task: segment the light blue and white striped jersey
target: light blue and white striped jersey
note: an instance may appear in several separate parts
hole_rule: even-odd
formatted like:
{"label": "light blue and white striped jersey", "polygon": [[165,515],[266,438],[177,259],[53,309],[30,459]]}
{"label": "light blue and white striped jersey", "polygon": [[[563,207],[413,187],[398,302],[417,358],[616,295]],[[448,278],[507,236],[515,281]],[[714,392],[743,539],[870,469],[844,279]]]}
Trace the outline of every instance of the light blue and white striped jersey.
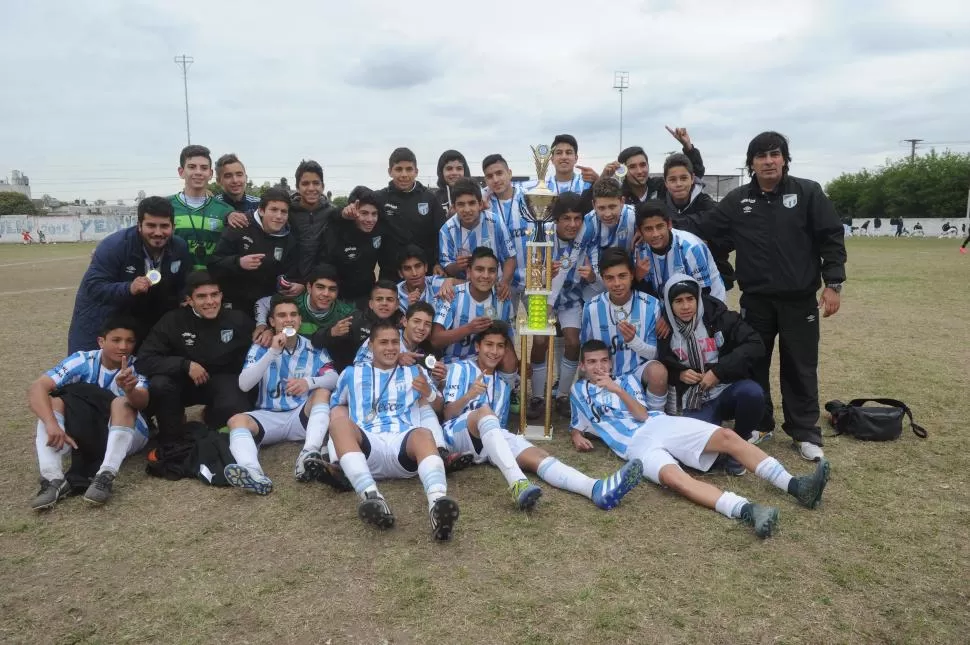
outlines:
{"label": "light blue and white striped jersey", "polygon": [[586,252],[597,275],[599,275],[599,258],[601,250],[610,247],[619,247],[632,254],[634,246],[634,239],[636,232],[636,217],[634,207],[626,203],[621,210],[617,223],[611,227],[602,223],[593,210],[584,216],[584,223],[577,237],[583,250]]}
{"label": "light blue and white striped jersey", "polygon": [[[423,373],[417,365],[401,366],[386,370],[374,367],[370,362],[348,366],[340,375],[334,394],[336,402],[331,405],[347,405],[350,416],[360,429],[372,433],[395,433],[406,432],[420,425],[420,413],[418,402],[421,395],[413,386],[414,379]],[[428,379],[433,390],[435,385]]]}
{"label": "light blue and white striped jersey", "polygon": [[[363,363],[373,363],[373,354],[369,344],[369,340],[365,340],[361,345],[357,352],[353,361],[354,364]],[[404,339],[404,332],[403,329],[399,331],[401,340],[400,347],[400,351],[403,353],[408,351]]]}
{"label": "light blue and white striped jersey", "polygon": [[[505,321],[514,331],[515,317],[515,307],[512,299],[500,301],[494,289],[481,303],[471,296],[468,283],[454,286],[454,299],[450,302],[440,302],[433,323],[440,324],[445,329],[452,330],[467,324],[476,317],[486,316]],[[469,336],[445,348],[442,359],[447,363],[475,356],[473,337]]]}
{"label": "light blue and white striped jersey", "polygon": [[[641,365],[649,360],[656,358],[657,350],[656,324],[661,312],[658,300],[646,293],[633,290],[631,299],[623,306],[614,305],[609,299],[609,293],[602,293],[586,303],[583,313],[581,332],[581,344],[594,338],[603,342],[609,347],[613,363],[613,373],[617,377],[632,373]],[[633,325],[638,331],[637,335],[648,347],[647,356],[642,357],[627,345],[616,325],[625,317],[626,321]]]}
{"label": "light blue and white striped jersey", "polygon": [[513,189],[513,197],[507,200],[501,200],[494,194],[488,194],[488,205],[492,212],[499,214],[505,225],[515,249],[517,261],[515,275],[511,284],[517,288],[524,285],[524,262],[527,257],[526,244],[531,238],[528,231],[535,225],[524,216],[529,212],[522,189],[516,186]]}
{"label": "light blue and white striped jersey", "polygon": [[[437,309],[439,294],[440,290],[446,278],[435,275],[435,276],[425,276],[425,286],[418,301],[427,302]],[[409,299],[406,280],[398,283],[399,308],[402,313],[406,312],[411,303]]]}
{"label": "light blue and white striped jersey", "polygon": [[444,403],[449,404],[461,398],[468,392],[475,381],[482,375],[486,388],[486,392],[475,399],[466,404],[462,411],[462,415],[488,404],[495,414],[503,428],[507,428],[509,411],[510,393],[510,386],[494,373],[485,377],[475,358],[454,363],[449,368],[444,388]]}
{"label": "light blue and white striped jersey", "polygon": [[[114,381],[121,369],[109,370],[102,363],[102,350],[76,352],[67,357],[56,366],[45,373],[54,382],[55,388],[59,388],[76,383],[84,383],[96,385],[119,397],[124,397],[126,392]],[[137,379],[136,387],[144,389],[148,387],[147,381],[144,376],[137,374],[134,357],[128,357],[128,363]],[[149,430],[146,422],[139,411],[136,420],[136,430],[147,437]]]}
{"label": "light blue and white striped jersey", "polygon": [[577,270],[579,266],[585,263],[587,256],[581,245],[579,234],[574,241],[564,241],[557,236],[553,236],[553,260],[560,263],[560,271],[552,281],[552,293],[547,300],[557,312],[583,305],[583,284]]}
{"label": "light blue and white striped jersey", "polygon": [[[571,417],[571,428],[598,436],[616,454],[622,458],[626,458],[626,452],[634,436],[649,420],[642,422],[636,420],[619,395],[592,384],[584,378],[574,384],[570,391]],[[631,374],[616,379],[620,387],[646,408],[645,396],[639,380]],[[659,416],[664,413],[657,411],[648,411],[649,417]]]}
{"label": "light blue and white striped jersey", "polygon": [[[503,263],[510,258],[516,258],[516,251],[507,227],[501,217],[490,211],[482,211],[477,226],[467,230],[462,224],[457,214],[450,217],[441,228],[439,232],[439,240],[440,266],[445,267],[456,262],[460,254],[471,254],[474,249],[480,246],[491,248],[499,260],[499,274],[501,279]],[[465,274],[461,272],[458,276],[464,278]]]}
{"label": "light blue and white striped jersey", "polygon": [[[723,302],[726,297],[725,286],[709,249],[705,242],[691,233],[671,228],[671,247],[664,256],[657,255],[644,241],[636,246],[634,254],[636,262],[646,258],[650,260],[650,269],[645,279],[652,285],[658,296],[664,294],[664,286],[670,277],[679,273],[690,275],[700,284],[701,288],[709,288],[711,296]],[[661,308],[665,305],[661,300]]]}
{"label": "light blue and white striped jersey", "polygon": [[[307,338],[298,335],[292,352],[284,348],[279,356],[271,359],[266,370],[259,380],[256,408],[260,410],[275,411],[289,411],[303,406],[309,397],[310,393],[298,396],[286,394],[286,379],[309,378],[321,376],[334,369],[332,361],[327,351],[323,349],[316,349]],[[256,364],[270,349],[253,343],[246,357],[245,366],[249,367]]]}

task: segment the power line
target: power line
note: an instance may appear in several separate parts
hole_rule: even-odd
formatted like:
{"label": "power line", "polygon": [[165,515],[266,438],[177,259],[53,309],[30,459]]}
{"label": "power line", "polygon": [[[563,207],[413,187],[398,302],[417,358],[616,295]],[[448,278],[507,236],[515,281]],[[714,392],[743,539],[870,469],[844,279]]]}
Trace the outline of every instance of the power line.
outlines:
{"label": "power line", "polygon": [[191,145],[189,114],[189,107],[187,89],[187,76],[188,68],[194,61],[193,57],[182,54],[174,58],[174,62],[182,67],[183,82],[184,86],[185,108],[186,123],[187,145]]}

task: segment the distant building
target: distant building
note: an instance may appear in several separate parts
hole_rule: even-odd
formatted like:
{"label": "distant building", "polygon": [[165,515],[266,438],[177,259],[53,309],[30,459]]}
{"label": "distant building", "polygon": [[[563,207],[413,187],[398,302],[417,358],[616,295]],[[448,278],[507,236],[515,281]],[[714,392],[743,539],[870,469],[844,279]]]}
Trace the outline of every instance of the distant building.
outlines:
{"label": "distant building", "polygon": [[25,195],[29,200],[31,197],[29,182],[29,178],[18,170],[12,170],[9,181],[6,177],[0,178],[0,192],[16,192]]}

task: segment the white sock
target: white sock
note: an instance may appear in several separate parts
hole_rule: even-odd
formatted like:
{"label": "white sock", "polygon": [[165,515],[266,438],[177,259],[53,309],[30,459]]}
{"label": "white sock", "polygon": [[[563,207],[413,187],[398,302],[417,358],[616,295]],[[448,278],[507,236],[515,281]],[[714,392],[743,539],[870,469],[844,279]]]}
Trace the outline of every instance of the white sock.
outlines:
{"label": "white sock", "polygon": [[715,506],[715,510],[729,518],[734,519],[740,517],[742,507],[750,501],[745,498],[730,492],[725,491],[717,500]]}
{"label": "white sock", "polygon": [[650,411],[664,411],[667,400],[667,396],[666,392],[663,394],[655,394],[647,388],[646,393],[647,409]]}
{"label": "white sock", "polygon": [[234,428],[230,430],[229,445],[230,451],[237,464],[241,465],[255,475],[264,475],[258,460],[258,449],[251,431],[247,428]]}
{"label": "white sock", "polygon": [[509,386],[512,391],[515,391],[517,384],[518,377],[518,373],[514,372],[510,372],[496,371],[495,375],[502,380]]}
{"label": "white sock", "polygon": [[579,494],[591,499],[596,480],[571,467],[564,464],[554,457],[548,456],[540,463],[537,474],[545,481],[558,488]]}
{"label": "white sock", "polygon": [[563,357],[560,369],[559,386],[557,396],[561,395],[568,396],[575,379],[576,372],[578,367],[578,361],[574,361]]}
{"label": "white sock", "polygon": [[759,463],[755,470],[755,475],[760,478],[764,479],[783,491],[787,492],[789,484],[793,477],[777,459],[771,457],[767,457]]}
{"label": "white sock", "polygon": [[486,415],[478,423],[478,430],[486,455],[491,463],[498,468],[510,486],[516,482],[527,478],[518,465],[508,443],[501,430],[499,420],[493,415]]}
{"label": "white sock", "polygon": [[532,390],[530,396],[542,398],[545,397],[545,392],[547,380],[547,366],[545,362],[541,363],[532,363]]}
{"label": "white sock", "polygon": [[436,413],[430,405],[423,405],[419,407],[420,419],[420,426],[430,430],[435,440],[436,447],[441,448],[448,448],[447,444],[444,438],[442,427]]}
{"label": "white sock", "polygon": [[555,389],[554,394],[561,392],[567,395],[572,383],[564,379],[564,376],[569,376],[564,373],[564,356],[565,340],[561,337],[554,337],[549,341],[554,343],[553,356],[553,365],[559,368],[554,380],[554,386],[557,381],[558,385]]}
{"label": "white sock", "polygon": [[110,426],[108,434],[106,450],[103,462],[98,472],[107,471],[115,475],[117,475],[123,461],[131,447],[135,437],[135,429],[130,427],[120,426]]}
{"label": "white sock", "polygon": [[[40,474],[45,480],[52,481],[59,479],[64,479],[63,464],[63,457],[71,452],[71,447],[66,442],[60,450],[56,450],[46,445],[48,440],[46,432],[46,427],[42,421],[38,420],[36,428],[36,435],[35,444]],[[64,429],[64,419],[60,413],[55,412],[54,416],[60,426]]]}
{"label": "white sock", "polygon": [[303,449],[310,452],[322,452],[324,440],[329,426],[330,414],[330,407],[328,403],[315,403],[310,411],[308,419],[305,443]]}
{"label": "white sock", "polygon": [[363,498],[366,492],[378,492],[378,489],[371,473],[367,465],[366,458],[362,452],[358,451],[345,453],[339,460],[341,468],[353,486],[359,497]]}
{"label": "white sock", "polygon": [[447,487],[445,470],[443,460],[437,455],[431,455],[424,458],[418,465],[418,475],[423,485],[428,500],[429,508],[439,499],[447,494]]}
{"label": "white sock", "polygon": [[673,386],[669,386],[668,388],[665,407],[665,414],[670,415],[676,415],[677,413],[678,405],[676,388]]}

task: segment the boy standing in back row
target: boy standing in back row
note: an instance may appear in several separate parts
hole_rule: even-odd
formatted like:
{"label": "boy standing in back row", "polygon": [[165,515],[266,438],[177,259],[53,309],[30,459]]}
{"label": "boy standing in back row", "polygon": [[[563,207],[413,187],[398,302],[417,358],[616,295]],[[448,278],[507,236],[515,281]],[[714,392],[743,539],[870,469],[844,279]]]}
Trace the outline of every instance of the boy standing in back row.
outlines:
{"label": "boy standing in back row", "polygon": [[196,269],[205,269],[209,255],[214,251],[227,218],[234,208],[208,195],[207,186],[213,175],[211,155],[209,149],[200,145],[188,145],[181,151],[178,172],[184,183],[183,191],[169,197],[175,213],[174,234],[187,242]]}

